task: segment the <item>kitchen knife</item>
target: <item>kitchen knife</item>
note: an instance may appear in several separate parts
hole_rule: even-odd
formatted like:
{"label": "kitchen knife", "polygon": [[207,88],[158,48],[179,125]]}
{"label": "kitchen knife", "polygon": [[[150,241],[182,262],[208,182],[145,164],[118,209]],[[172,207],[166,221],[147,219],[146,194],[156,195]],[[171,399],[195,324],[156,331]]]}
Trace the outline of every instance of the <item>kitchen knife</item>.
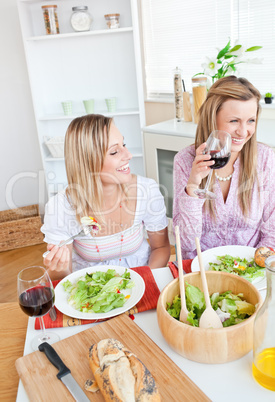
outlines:
{"label": "kitchen knife", "polygon": [[54,306],[50,309],[49,314],[52,321],[55,321],[57,317],[56,311],[54,307]]}
{"label": "kitchen knife", "polygon": [[41,352],[44,352],[49,361],[60,371],[57,375],[57,378],[62,381],[64,385],[65,385],[77,402],[85,402],[89,401],[88,397],[87,397],[82,389],[78,384],[73,377],[69,368],[67,368],[55,350],[51,345],[46,342],[42,342],[38,347]]}
{"label": "kitchen knife", "polygon": [[[177,261],[173,261],[173,263],[176,267],[178,270],[178,262]],[[183,273],[184,276],[186,273],[184,270],[185,269],[182,269]]]}

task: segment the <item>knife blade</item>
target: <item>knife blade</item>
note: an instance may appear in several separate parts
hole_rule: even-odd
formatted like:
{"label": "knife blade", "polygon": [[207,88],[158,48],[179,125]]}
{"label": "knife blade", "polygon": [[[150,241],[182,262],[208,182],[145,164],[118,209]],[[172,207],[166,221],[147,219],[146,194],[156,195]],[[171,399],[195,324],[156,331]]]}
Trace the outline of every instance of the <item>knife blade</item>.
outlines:
{"label": "knife blade", "polygon": [[52,321],[55,321],[57,317],[56,311],[54,307],[54,306],[50,309],[49,314]]}
{"label": "knife blade", "polygon": [[[176,267],[178,270],[178,262],[177,261],[173,261],[173,263]],[[184,270],[185,269],[182,269],[183,273],[184,276],[186,273]]]}
{"label": "knife blade", "polygon": [[85,402],[89,401],[88,397],[87,397],[82,389],[73,377],[70,370],[63,362],[55,350],[51,345],[46,342],[42,342],[38,347],[41,352],[44,352],[49,361],[56,367],[59,371],[57,375],[57,378],[62,381],[77,402]]}

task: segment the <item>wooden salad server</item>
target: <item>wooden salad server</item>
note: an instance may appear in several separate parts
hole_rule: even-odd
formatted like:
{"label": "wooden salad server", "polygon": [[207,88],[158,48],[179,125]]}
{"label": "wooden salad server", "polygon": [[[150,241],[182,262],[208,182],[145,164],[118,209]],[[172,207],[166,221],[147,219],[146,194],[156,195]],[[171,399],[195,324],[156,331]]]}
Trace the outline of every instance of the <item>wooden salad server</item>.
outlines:
{"label": "wooden salad server", "polygon": [[179,320],[184,323],[188,324],[187,317],[189,313],[186,306],[185,291],[184,277],[182,264],[182,260],[181,247],[180,240],[179,227],[175,225],[176,246],[176,250],[178,266],[179,278],[180,291],[181,303],[181,308]]}
{"label": "wooden salad server", "polygon": [[201,316],[199,323],[199,327],[204,328],[223,328],[222,322],[221,321],[218,315],[211,305],[209,294],[206,277],[204,266],[202,258],[200,243],[199,239],[196,237],[195,239],[200,270],[203,288],[204,296],[205,298],[206,308],[202,315]]}

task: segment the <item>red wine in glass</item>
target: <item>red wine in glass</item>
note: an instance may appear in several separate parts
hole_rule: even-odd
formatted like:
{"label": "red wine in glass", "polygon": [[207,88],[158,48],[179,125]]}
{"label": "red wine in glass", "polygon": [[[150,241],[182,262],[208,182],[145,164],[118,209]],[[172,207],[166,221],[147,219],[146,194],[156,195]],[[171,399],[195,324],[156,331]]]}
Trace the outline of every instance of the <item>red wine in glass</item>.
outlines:
{"label": "red wine in glass", "polygon": [[222,156],[219,152],[215,151],[210,151],[211,159],[209,160],[212,160],[216,163],[215,164],[210,166],[211,169],[219,169],[225,166],[228,162],[230,158],[231,154],[232,153],[227,153],[226,155]]}
{"label": "red wine in glass", "polygon": [[42,331],[42,335],[41,333],[34,338],[31,343],[33,350],[38,350],[39,343],[46,342],[52,344],[60,339],[58,335],[52,332],[46,333],[43,319],[43,315],[47,314],[54,305],[55,295],[52,283],[48,273],[43,267],[37,266],[31,266],[20,271],[17,277],[17,288],[20,307],[24,313],[31,317],[38,317]]}
{"label": "red wine in glass", "polygon": [[214,130],[207,139],[204,154],[211,154],[211,160],[215,161],[214,165],[210,166],[211,169],[207,179],[207,181],[204,189],[197,189],[193,192],[201,199],[215,199],[216,195],[208,189],[209,187],[212,175],[214,169],[219,169],[225,166],[228,162],[230,158],[231,154],[231,142],[232,142],[230,134],[224,131],[220,130]]}
{"label": "red wine in glass", "polygon": [[51,308],[53,307],[54,303],[54,291],[50,287],[42,286],[37,286],[32,288],[31,288],[22,293],[19,297],[19,304],[24,313],[32,317],[34,316],[36,317],[43,316],[48,313]]}

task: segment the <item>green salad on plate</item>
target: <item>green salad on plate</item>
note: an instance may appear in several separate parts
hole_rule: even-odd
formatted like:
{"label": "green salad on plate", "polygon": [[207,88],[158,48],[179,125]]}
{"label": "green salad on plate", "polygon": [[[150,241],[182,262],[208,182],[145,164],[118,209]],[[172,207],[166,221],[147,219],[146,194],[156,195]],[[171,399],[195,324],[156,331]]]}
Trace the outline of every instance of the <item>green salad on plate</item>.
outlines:
{"label": "green salad on plate", "polygon": [[129,294],[124,295],[123,290],[133,288],[135,284],[130,277],[130,272],[126,270],[121,276],[113,269],[109,269],[105,272],[98,271],[93,273],[86,273],[86,275],[79,278],[76,283],[73,283],[68,280],[63,283],[64,290],[69,294],[68,301],[69,305],[78,310],[85,313],[93,312],[94,313],[105,313],[118,307],[122,307],[130,296]]}
{"label": "green salad on plate", "polygon": [[209,270],[216,271],[221,271],[230,273],[238,275],[242,277],[251,282],[258,278],[263,278],[265,274],[265,269],[256,264],[255,260],[253,258],[249,259],[236,257],[232,257],[231,255],[226,255],[222,256],[217,256],[218,263],[209,262]]}

